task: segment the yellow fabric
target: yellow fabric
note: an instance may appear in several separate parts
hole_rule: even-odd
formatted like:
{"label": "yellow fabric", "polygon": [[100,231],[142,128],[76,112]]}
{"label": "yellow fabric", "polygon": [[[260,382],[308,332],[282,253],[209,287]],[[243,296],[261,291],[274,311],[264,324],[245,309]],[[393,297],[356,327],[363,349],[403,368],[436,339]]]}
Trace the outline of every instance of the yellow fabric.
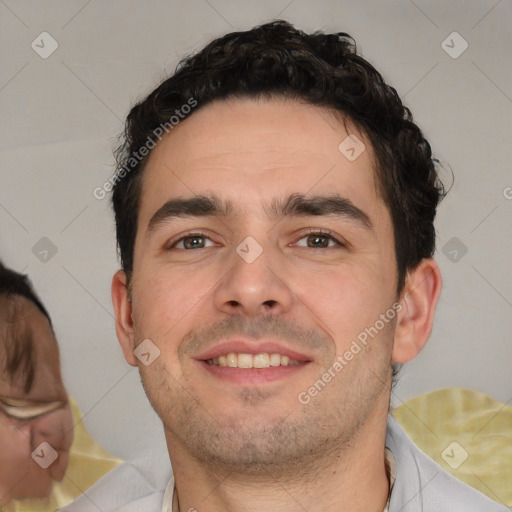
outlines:
{"label": "yellow fabric", "polygon": [[122,459],[113,456],[96,443],[87,431],[82,421],[82,416],[75,401],[69,396],[75,429],[75,437],[70,453],[70,462],[64,478],[61,482],[54,482],[52,492],[49,498],[44,499],[16,500],[5,509],[8,512],[53,512],[69,503],[81,494],[103,475],[121,463]]}
{"label": "yellow fabric", "polygon": [[418,447],[450,473],[494,500],[512,508],[512,407],[503,404],[482,393],[462,388],[451,388],[434,391],[412,399],[393,410],[392,413]]}

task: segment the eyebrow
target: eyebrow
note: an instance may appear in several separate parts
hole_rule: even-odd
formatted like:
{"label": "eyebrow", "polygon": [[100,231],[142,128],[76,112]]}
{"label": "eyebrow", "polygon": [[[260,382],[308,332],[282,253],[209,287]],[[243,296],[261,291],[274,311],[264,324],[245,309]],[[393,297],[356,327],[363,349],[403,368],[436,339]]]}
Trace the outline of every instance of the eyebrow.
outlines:
{"label": "eyebrow", "polygon": [[[372,230],[373,226],[369,217],[364,211],[357,207],[348,199],[336,194],[308,196],[298,193],[294,193],[287,197],[274,199],[268,207],[264,205],[264,209],[270,219],[280,220],[286,217],[301,216],[335,216],[354,221],[365,229]],[[232,202],[228,200],[224,200],[214,195],[209,196],[200,195],[189,198],[173,198],[168,201],[156,211],[149,221],[146,236],[149,236],[152,231],[156,230],[158,226],[175,218],[216,216],[221,218],[229,216],[234,210]]]}

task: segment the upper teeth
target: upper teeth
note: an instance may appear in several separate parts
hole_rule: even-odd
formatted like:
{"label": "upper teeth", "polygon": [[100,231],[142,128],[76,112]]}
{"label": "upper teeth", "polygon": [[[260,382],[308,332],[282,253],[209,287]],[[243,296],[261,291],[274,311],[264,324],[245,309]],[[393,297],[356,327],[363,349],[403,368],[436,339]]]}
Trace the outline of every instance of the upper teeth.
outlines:
{"label": "upper teeth", "polygon": [[266,368],[272,366],[277,366],[300,365],[299,361],[289,359],[288,356],[277,353],[270,354],[268,353],[263,353],[255,355],[243,353],[229,353],[206,361],[208,364],[213,365],[233,367],[244,368]]}

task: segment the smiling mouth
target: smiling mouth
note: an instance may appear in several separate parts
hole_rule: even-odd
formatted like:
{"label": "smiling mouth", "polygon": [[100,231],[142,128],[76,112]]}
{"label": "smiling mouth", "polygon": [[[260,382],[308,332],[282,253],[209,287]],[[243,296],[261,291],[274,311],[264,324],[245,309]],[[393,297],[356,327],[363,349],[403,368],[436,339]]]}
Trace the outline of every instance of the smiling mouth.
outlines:
{"label": "smiling mouth", "polygon": [[258,369],[283,366],[298,366],[307,363],[307,361],[299,361],[290,359],[288,356],[277,353],[261,353],[256,355],[245,353],[236,353],[232,352],[221,356],[206,360],[206,363],[211,366],[215,366],[250,369],[253,368]]}

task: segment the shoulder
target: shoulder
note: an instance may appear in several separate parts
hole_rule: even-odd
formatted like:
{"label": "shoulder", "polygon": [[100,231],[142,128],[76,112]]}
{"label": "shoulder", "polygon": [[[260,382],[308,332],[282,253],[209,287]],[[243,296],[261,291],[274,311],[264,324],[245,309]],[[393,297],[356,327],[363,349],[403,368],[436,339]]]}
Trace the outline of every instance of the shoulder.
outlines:
{"label": "shoulder", "polygon": [[509,512],[508,508],[492,500],[475,489],[454,477],[417,447],[402,428],[394,417],[390,413],[388,417],[386,445],[392,452],[396,465],[396,479],[392,491],[389,512]]}

